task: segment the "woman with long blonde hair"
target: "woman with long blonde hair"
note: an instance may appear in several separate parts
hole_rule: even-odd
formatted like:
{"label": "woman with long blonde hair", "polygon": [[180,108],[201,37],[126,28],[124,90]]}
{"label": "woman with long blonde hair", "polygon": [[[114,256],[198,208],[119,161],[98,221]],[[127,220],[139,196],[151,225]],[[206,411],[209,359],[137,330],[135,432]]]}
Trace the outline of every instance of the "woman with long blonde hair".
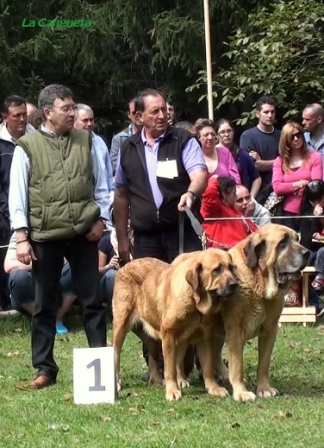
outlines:
{"label": "woman with long blonde hair", "polygon": [[289,121],[284,126],[281,132],[279,144],[279,155],[275,160],[273,167],[272,186],[276,194],[280,196],[284,196],[283,203],[283,207],[284,215],[290,218],[284,220],[283,224],[298,231],[299,227],[299,220],[293,217],[300,214],[303,195],[305,186],[311,181],[323,178],[323,174],[322,159],[320,154],[308,148],[304,136],[304,132],[302,126],[298,123],[294,121]]}

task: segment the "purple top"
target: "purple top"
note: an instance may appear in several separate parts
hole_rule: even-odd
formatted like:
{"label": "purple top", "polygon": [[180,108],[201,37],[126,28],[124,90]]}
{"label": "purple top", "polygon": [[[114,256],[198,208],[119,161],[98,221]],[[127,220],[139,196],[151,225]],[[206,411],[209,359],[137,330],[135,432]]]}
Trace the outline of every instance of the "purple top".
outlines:
{"label": "purple top", "polygon": [[227,148],[223,147],[216,147],[217,154],[218,158],[218,164],[216,169],[212,172],[208,172],[209,177],[215,174],[221,177],[231,177],[235,179],[236,184],[240,184],[241,180],[239,172],[237,166],[233,157],[231,153]]}
{"label": "purple top", "polygon": [[[149,174],[149,181],[157,210],[162,205],[163,197],[158,185],[156,175],[158,162],[157,157],[159,145],[165,134],[164,133],[156,139],[152,148],[150,147],[146,138],[144,128],[141,130],[141,137],[144,145],[147,170]],[[182,152],[182,160],[184,167],[188,174],[197,169],[201,168],[206,170],[206,166],[202,150],[199,144],[195,138],[191,138],[185,146]],[[115,182],[116,188],[127,186],[126,177],[124,172],[120,164],[120,151],[119,154],[116,171]]]}

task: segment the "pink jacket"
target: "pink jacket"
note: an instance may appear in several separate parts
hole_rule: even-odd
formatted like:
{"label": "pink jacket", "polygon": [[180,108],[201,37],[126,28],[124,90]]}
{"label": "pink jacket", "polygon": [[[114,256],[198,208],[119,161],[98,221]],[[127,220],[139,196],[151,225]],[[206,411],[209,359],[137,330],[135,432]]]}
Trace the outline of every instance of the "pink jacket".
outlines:
{"label": "pink jacket", "polygon": [[293,188],[292,183],[300,180],[322,180],[323,178],[322,158],[320,154],[313,150],[309,150],[309,158],[301,167],[294,171],[290,171],[284,174],[282,167],[282,160],[280,156],[276,158],[273,165],[272,186],[276,194],[285,197],[283,204],[283,208],[284,210],[292,213],[299,214],[303,195],[305,189],[301,189],[294,191]]}

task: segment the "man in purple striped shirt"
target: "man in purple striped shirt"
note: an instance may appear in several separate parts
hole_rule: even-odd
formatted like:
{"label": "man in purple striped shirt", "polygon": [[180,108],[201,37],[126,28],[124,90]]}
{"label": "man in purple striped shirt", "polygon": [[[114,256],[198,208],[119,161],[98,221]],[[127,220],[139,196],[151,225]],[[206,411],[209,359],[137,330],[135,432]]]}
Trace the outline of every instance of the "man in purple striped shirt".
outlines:
{"label": "man in purple striped shirt", "polygon": [[[118,161],[115,180],[116,187],[114,207],[114,212],[120,257],[125,262],[129,261],[130,248],[127,232],[127,224],[130,212],[131,225],[134,231],[134,258],[139,258],[147,256],[154,257],[170,263],[179,254],[179,235],[178,230],[179,212],[183,212],[183,207],[187,204],[199,218],[200,201],[198,199],[205,190],[207,183],[207,172],[202,151],[198,142],[188,131],[168,126],[166,100],[162,93],[151,89],[147,89],[139,94],[135,101],[136,113],[143,123],[143,130],[123,143]],[[188,252],[201,249],[201,244],[187,219],[185,223],[184,251]]]}
{"label": "man in purple striped shirt", "polygon": [[[188,131],[172,127],[168,124],[166,99],[162,93],[148,88],[139,94],[135,101],[135,110],[138,118],[143,124],[143,130],[124,142],[121,148],[117,165],[115,180],[114,216],[118,241],[118,251],[123,263],[130,260],[130,244],[127,231],[129,215],[134,233],[133,258],[153,257],[169,263],[179,254],[179,212],[184,212],[184,205],[190,207],[197,217],[200,217],[200,197],[207,185],[207,171],[202,151],[196,138]],[[201,243],[191,226],[190,221],[186,218],[184,226],[183,251],[188,252],[202,249]],[[148,363],[148,351],[143,345],[143,355]],[[149,374],[145,374],[143,380],[149,380]],[[160,368],[164,363],[160,354]],[[188,363],[191,356],[189,352]]]}

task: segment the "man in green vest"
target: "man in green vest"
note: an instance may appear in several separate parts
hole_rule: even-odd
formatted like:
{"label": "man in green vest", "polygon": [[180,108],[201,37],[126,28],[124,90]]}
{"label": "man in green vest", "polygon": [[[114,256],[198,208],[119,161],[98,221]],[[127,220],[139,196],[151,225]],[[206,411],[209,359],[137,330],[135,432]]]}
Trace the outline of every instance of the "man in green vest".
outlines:
{"label": "man in green vest", "polygon": [[53,84],[46,87],[40,92],[38,103],[44,121],[40,129],[32,134],[19,139],[13,157],[10,181],[9,206],[12,228],[17,234],[17,259],[23,263],[29,264],[31,260],[35,290],[35,312],[32,319],[32,360],[34,368],[38,371],[37,376],[28,386],[33,389],[39,389],[53,385],[56,381],[58,370],[53,354],[55,335],[55,319],[58,302],[59,283],[64,257],[70,262],[73,281],[83,308],[85,330],[90,348],[106,346],[106,329],[105,310],[99,296],[98,248],[97,243],[103,232],[107,211],[101,206],[103,194],[100,184],[100,168],[91,149],[89,132],[73,129],[74,119],[74,104],[71,90],[65,86]]}

